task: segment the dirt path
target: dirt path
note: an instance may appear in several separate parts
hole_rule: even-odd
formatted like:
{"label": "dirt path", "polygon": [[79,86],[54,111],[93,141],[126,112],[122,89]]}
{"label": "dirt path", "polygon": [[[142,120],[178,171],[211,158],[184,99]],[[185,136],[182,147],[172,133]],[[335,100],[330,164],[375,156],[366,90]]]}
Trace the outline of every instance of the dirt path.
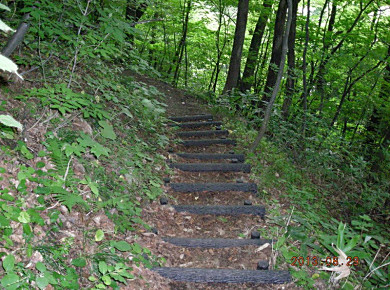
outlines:
{"label": "dirt path", "polygon": [[[242,184],[246,186],[252,184],[250,174],[241,171],[235,172],[223,172],[219,171],[199,172],[199,167],[195,172],[175,169],[164,187],[166,195],[143,210],[143,220],[156,229],[158,233],[144,233],[139,242],[150,249],[154,255],[165,258],[166,262],[161,269],[154,269],[166,277],[177,276],[185,281],[179,282],[164,278],[153,271],[138,269],[145,279],[128,286],[146,289],[278,289],[295,288],[292,284],[279,284],[291,280],[287,271],[243,271],[238,274],[238,281],[247,274],[249,278],[238,283],[223,283],[233,280],[236,272],[226,273],[215,272],[209,273],[211,269],[256,270],[259,262],[267,269],[272,253],[272,244],[271,240],[255,239],[256,234],[267,226],[260,211],[265,210],[258,196],[255,183],[248,189],[240,190]],[[175,164],[201,164],[201,170],[207,170],[220,162],[226,170],[236,170],[237,165],[243,161],[228,156],[234,152],[234,145],[216,144],[208,146],[188,146],[172,143],[167,154],[167,162],[170,167],[175,167]],[[205,114],[209,113],[207,105],[201,104],[183,91],[172,88],[168,84],[139,75],[132,75],[136,80],[155,87],[166,95],[167,116],[179,116]],[[179,153],[225,153],[229,155],[203,159],[186,158],[175,155]],[[176,132],[190,131],[221,130],[219,126],[201,124],[194,128],[179,128]],[[210,206],[228,206],[229,214],[217,214],[208,212]],[[181,140],[227,139],[216,136],[184,137]],[[199,283],[191,282],[198,276],[198,281],[215,279],[221,273],[220,283]],[[209,117],[199,117],[200,120],[189,120],[190,123],[199,122],[210,122]],[[202,190],[203,185],[211,185],[217,189],[221,186],[220,190]],[[180,206],[191,206],[195,213],[189,213],[188,208],[183,213]],[[189,273],[186,278],[184,271],[193,271],[190,269],[205,269]],[[175,184],[187,186],[185,190],[181,187],[176,188]],[[223,187],[235,184],[233,190]],[[217,207],[214,211],[226,210],[226,208]],[[239,247],[234,243],[248,243]],[[177,274],[172,274],[172,268],[177,270]],[[239,214],[240,210],[250,214]],[[272,278],[263,278],[259,278],[268,275]],[[254,283],[245,283],[249,281],[257,281]],[[206,214],[198,214],[204,210]],[[175,133],[172,139],[177,139]],[[193,188],[195,183],[198,188]],[[189,124],[184,120],[183,124]]]}

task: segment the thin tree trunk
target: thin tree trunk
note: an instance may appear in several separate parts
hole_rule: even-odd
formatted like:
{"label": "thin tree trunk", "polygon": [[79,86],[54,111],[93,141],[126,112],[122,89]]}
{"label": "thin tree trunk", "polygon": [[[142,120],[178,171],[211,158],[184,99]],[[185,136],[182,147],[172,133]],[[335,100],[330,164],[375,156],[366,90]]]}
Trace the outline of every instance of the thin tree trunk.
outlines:
{"label": "thin tree trunk", "polygon": [[268,70],[267,79],[264,89],[264,93],[262,98],[262,102],[258,105],[262,108],[270,101],[272,91],[275,86],[278,74],[276,67],[280,67],[282,51],[283,34],[285,25],[286,13],[287,8],[287,4],[286,0],[280,0],[276,16],[274,28],[274,33],[272,51],[271,58]]}
{"label": "thin tree trunk", "polygon": [[180,68],[186,44],[186,42],[188,30],[189,17],[192,6],[192,0],[188,0],[187,5],[185,12],[185,19],[184,17],[182,36],[174,59],[173,64],[176,65],[175,70],[173,81],[172,83],[176,86],[178,81]]}
{"label": "thin tree trunk", "polygon": [[245,38],[245,34],[247,22],[248,13],[249,5],[249,0],[239,0],[237,16],[235,33],[232,51],[230,60],[229,69],[224,89],[223,90],[223,94],[229,93],[233,88],[237,87],[240,76],[241,61],[242,55],[243,46]]}
{"label": "thin tree trunk", "polygon": [[308,45],[310,38],[309,30],[310,16],[310,0],[308,0],[307,7],[307,15],[305,29],[305,41],[303,55],[303,66],[302,70],[303,72],[303,116],[302,129],[301,134],[302,132],[302,137],[305,138],[306,134],[307,104],[307,97],[308,93],[307,82],[307,78],[306,74],[307,68],[307,61],[306,61]]}
{"label": "thin tree trunk", "polygon": [[259,53],[259,51],[266,25],[268,21],[269,16],[271,12],[272,2],[271,0],[263,0],[263,7],[257,22],[253,35],[248,53],[247,61],[246,62],[240,87],[240,91],[243,92],[250,90],[254,82],[253,77]]}
{"label": "thin tree trunk", "polygon": [[[266,46],[265,51],[260,57],[262,60],[259,66],[260,66],[260,72],[258,73],[260,76],[259,81],[259,83],[256,83],[255,86],[255,94],[259,94],[261,90],[261,89],[264,85],[264,81],[260,81],[264,79],[261,76],[263,75],[263,71],[266,65],[265,66],[267,59],[268,53],[270,41],[266,41]],[[270,34],[270,31],[268,31],[268,32],[265,39],[269,39],[268,38]]]}
{"label": "thin tree trunk", "polygon": [[293,0],[293,12],[292,10],[293,15],[290,32],[288,44],[288,53],[287,57],[288,63],[288,71],[286,83],[286,89],[285,98],[282,107],[282,114],[285,120],[289,115],[289,111],[294,93],[295,93],[295,84],[296,80],[295,65],[295,52],[296,30],[296,24],[297,16],[298,4],[301,0]]}
{"label": "thin tree trunk", "polygon": [[285,33],[283,39],[282,49],[281,60],[275,85],[269,102],[267,106],[263,122],[257,137],[250,149],[252,153],[257,147],[261,141],[265,134],[267,127],[268,123],[270,119],[273,105],[275,101],[280,88],[280,84],[282,79],[284,68],[286,57],[288,46],[288,39],[291,26],[292,18],[292,11],[293,7],[292,0],[287,0],[288,8],[288,16]]}

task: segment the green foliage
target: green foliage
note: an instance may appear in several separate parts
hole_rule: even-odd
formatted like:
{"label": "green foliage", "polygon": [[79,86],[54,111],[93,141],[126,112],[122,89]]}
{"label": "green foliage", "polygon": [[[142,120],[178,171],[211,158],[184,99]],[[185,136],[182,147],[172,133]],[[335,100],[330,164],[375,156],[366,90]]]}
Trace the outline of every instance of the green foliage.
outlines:
{"label": "green foliage", "polygon": [[[62,84],[56,84],[52,87],[38,88],[33,88],[26,93],[26,97],[33,98],[38,98],[41,102],[44,107],[48,106],[53,109],[58,110],[63,116],[67,113],[72,113],[75,111],[79,111],[83,114],[83,118],[109,119],[109,113],[103,108],[102,104],[99,104],[92,96],[87,94],[83,91],[79,93],[74,91],[66,86],[63,82]],[[22,96],[18,98],[23,100],[26,98]]]}

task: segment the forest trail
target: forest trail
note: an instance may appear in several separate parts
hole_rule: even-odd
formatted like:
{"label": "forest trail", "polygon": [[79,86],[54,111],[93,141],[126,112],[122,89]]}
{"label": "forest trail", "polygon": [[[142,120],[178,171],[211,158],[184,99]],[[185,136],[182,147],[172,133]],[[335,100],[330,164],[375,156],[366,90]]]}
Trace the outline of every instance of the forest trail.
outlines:
{"label": "forest trail", "polygon": [[[171,140],[171,146],[168,150],[167,165],[174,170],[174,174],[164,179],[166,195],[149,207],[144,208],[143,220],[153,226],[156,240],[147,242],[148,246],[152,245],[152,252],[163,256],[168,261],[160,268],[152,269],[165,278],[164,284],[171,289],[279,289],[294,288],[288,271],[274,270],[272,259],[272,239],[262,239],[257,229],[266,227],[266,211],[257,195],[257,185],[250,180],[250,164],[245,164],[245,155],[235,151],[236,142],[229,137],[229,132],[220,121],[215,120],[214,116],[208,113],[206,108],[199,104],[179,90],[174,89],[165,84],[152,80],[153,84],[166,94],[168,104],[167,113],[172,123],[167,125],[175,128]],[[144,79],[149,85],[151,80]]]}

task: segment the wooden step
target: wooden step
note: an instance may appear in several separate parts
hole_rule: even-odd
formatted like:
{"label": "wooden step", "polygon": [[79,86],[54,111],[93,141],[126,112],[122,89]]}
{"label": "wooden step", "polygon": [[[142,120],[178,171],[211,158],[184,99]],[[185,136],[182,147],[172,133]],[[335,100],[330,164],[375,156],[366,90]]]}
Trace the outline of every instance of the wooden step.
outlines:
{"label": "wooden step", "polygon": [[201,137],[220,136],[225,136],[229,135],[229,134],[228,130],[208,130],[206,131],[195,131],[177,132],[176,134],[177,136],[182,138],[185,137]]}
{"label": "wooden step", "polygon": [[225,248],[236,247],[251,246],[256,245],[254,246],[259,246],[263,245],[267,243],[271,244],[273,240],[259,239],[235,239],[213,238],[203,239],[187,238],[167,237],[161,238],[166,242],[179,246],[189,248]]}
{"label": "wooden step", "polygon": [[259,270],[247,270],[225,269],[213,269],[191,268],[177,268],[159,267],[151,269],[164,277],[176,281],[185,282],[208,283],[245,283],[268,284],[278,284],[289,283],[291,280],[291,274],[287,271],[265,270],[267,271]]}
{"label": "wooden step", "polygon": [[253,205],[247,205],[239,206],[241,205],[233,206],[232,205],[226,206],[214,205],[210,206],[204,205],[173,205],[174,209],[178,212],[187,212],[192,214],[213,215],[222,215],[237,216],[245,214],[252,215],[257,215],[264,218],[265,214],[265,209],[263,206]]}
{"label": "wooden step", "polygon": [[173,191],[178,192],[188,193],[208,191],[233,191],[248,192],[257,193],[257,185],[254,183],[171,183],[170,185]]}
{"label": "wooden step", "polygon": [[187,128],[198,128],[212,126],[221,126],[222,124],[222,122],[218,121],[207,121],[203,122],[192,122],[176,124],[173,123],[169,123],[168,126],[174,127]]}
{"label": "wooden step", "polygon": [[224,159],[228,160],[235,159],[239,162],[241,163],[245,161],[245,155],[243,154],[231,154],[211,153],[176,153],[176,155],[182,158],[189,159],[209,160],[224,160]]}
{"label": "wooden step", "polygon": [[169,119],[176,122],[180,122],[197,121],[205,120],[207,121],[211,121],[213,120],[213,116],[210,114],[201,114],[199,115],[178,116],[172,116],[167,118]]}
{"label": "wooden step", "polygon": [[240,172],[249,173],[251,168],[252,167],[248,164],[238,163],[173,163],[169,164],[170,168],[175,168],[183,171],[198,172],[210,172],[214,171],[223,172]]}
{"label": "wooden step", "polygon": [[180,144],[187,147],[198,146],[207,146],[219,144],[230,145],[236,145],[236,140],[230,139],[206,139],[202,140],[185,140],[180,142]]}

